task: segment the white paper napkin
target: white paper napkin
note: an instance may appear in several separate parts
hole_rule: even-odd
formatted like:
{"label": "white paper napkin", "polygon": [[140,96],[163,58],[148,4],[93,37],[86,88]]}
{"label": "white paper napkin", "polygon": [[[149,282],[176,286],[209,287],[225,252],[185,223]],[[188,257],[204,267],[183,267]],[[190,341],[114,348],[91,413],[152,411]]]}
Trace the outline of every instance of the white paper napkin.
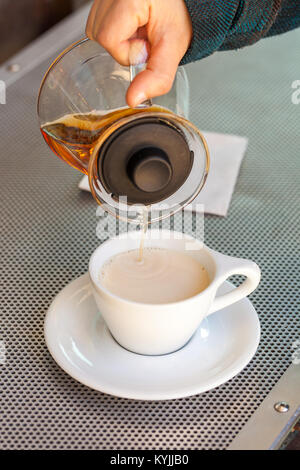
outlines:
{"label": "white paper napkin", "polygon": [[[212,133],[213,132],[202,132],[207,142],[211,157],[209,174],[206,183],[204,187],[196,199],[186,208],[190,210],[199,209],[195,206],[203,205],[205,213],[213,214],[221,216],[226,216],[227,214],[242,160],[246,151],[248,140],[247,138],[233,135]],[[83,190],[90,191],[88,177],[84,175],[79,184],[79,188]]]}

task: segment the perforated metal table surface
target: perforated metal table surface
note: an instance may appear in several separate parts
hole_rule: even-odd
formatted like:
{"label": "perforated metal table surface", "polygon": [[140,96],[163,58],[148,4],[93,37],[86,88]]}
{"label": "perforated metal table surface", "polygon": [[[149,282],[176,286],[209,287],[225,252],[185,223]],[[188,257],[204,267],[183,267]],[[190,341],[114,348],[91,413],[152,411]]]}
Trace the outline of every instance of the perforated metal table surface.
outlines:
{"label": "perforated metal table surface", "polygon": [[[8,449],[224,449],[229,447],[291,364],[294,343],[299,337],[299,245],[300,105],[292,103],[292,82],[300,79],[299,54],[300,30],[276,38],[265,40],[254,46],[238,52],[220,53],[187,68],[191,84],[191,120],[201,129],[249,136],[249,147],[240,172],[228,216],[224,218],[205,216],[205,240],[208,246],[227,254],[256,260],[262,270],[262,283],[250,297],[259,315],[262,331],[260,346],[253,360],[239,375],[217,389],[189,398],[160,402],[144,402],[121,399],[94,391],[77,382],[63,372],[51,357],[46,347],[43,334],[44,317],[53,298],[69,281],[86,272],[90,255],[99,243],[96,233],[96,204],[90,194],[79,191],[77,185],[81,175],[56,158],[41,139],[36,114],[36,98],[42,76],[54,56],[83,32],[87,10],[83,9],[15,58],[21,70],[14,75],[3,66],[0,70],[0,78],[7,83],[6,105],[0,105],[1,215],[0,338],[5,357],[0,366],[1,416],[0,448]],[[184,228],[189,233],[191,224]]]}

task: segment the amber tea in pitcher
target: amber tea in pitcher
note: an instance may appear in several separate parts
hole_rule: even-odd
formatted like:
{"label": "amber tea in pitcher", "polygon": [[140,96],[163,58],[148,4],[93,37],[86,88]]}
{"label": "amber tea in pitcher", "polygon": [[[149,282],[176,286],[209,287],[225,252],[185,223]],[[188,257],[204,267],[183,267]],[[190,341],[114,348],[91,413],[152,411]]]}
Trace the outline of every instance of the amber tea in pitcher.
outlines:
{"label": "amber tea in pitcher", "polygon": [[158,106],[153,106],[146,109],[135,108],[135,109],[126,107],[105,113],[97,111],[87,113],[69,114],[62,117],[52,122],[47,123],[41,126],[41,132],[46,142],[56,155],[70,165],[88,175],[88,164],[96,144],[102,132],[116,121],[125,117],[143,112],[169,112],[163,108]]}

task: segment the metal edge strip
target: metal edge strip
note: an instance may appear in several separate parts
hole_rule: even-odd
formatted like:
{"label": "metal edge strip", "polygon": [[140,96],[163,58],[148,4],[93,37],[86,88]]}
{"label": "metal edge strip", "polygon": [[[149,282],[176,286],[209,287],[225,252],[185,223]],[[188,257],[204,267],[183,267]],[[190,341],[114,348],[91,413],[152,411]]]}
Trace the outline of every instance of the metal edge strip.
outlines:
{"label": "metal edge strip", "polygon": [[[274,450],[278,449],[295,423],[296,423],[300,416],[300,365],[296,364],[291,364],[268,395],[235,438],[227,449],[230,450]],[[288,404],[288,411],[279,412],[275,409],[275,405],[281,402]]]}
{"label": "metal edge strip", "polygon": [[[0,66],[0,80],[4,82],[7,87],[14,83],[41,63],[41,62],[63,50],[67,46],[84,35],[85,24],[90,8],[90,4],[89,3],[68,16],[43,34]],[[9,67],[14,64],[17,64],[16,71],[11,71]]]}

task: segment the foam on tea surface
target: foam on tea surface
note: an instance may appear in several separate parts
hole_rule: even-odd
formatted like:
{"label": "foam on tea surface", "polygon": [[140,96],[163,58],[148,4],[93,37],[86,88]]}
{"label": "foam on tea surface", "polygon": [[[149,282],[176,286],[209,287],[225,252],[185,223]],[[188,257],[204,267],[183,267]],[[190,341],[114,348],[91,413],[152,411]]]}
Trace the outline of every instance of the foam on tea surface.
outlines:
{"label": "foam on tea surface", "polygon": [[184,300],[193,296],[201,292],[208,286],[210,281],[206,269],[196,260],[191,256],[183,252],[158,248],[144,248],[142,261],[139,260],[139,250],[128,251],[114,256],[104,264],[100,272],[99,279],[102,285],[112,293],[122,298],[138,302],[154,304],[159,303],[166,303]]}

